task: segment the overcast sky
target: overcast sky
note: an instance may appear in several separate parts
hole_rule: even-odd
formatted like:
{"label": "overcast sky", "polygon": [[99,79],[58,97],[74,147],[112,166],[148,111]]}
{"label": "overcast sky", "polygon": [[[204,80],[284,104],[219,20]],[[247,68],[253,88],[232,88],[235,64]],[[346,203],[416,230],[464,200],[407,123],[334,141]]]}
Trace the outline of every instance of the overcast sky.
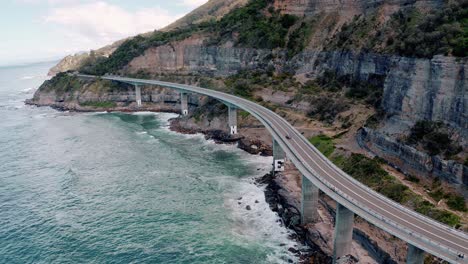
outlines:
{"label": "overcast sky", "polygon": [[68,54],[95,49],[126,37],[164,27],[207,1],[207,0],[83,0],[4,0],[0,12],[0,65],[16,64],[56,59]]}

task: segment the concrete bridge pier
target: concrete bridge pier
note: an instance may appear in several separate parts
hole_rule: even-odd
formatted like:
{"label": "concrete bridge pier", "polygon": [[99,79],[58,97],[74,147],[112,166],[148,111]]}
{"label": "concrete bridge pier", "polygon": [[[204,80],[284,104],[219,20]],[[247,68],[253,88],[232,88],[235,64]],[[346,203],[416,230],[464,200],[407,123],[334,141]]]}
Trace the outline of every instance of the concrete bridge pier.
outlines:
{"label": "concrete bridge pier", "polygon": [[188,115],[188,94],[183,92],[181,92],[181,114],[185,116]]}
{"label": "concrete bridge pier", "polygon": [[335,223],[334,238],[333,259],[333,263],[336,263],[336,260],[341,257],[351,253],[352,238],[353,232],[354,217],[354,213],[350,210],[338,203],[337,203]]}
{"label": "concrete bridge pier", "polygon": [[141,94],[141,86],[137,85],[135,85],[135,93],[137,105],[139,107],[141,107],[142,103]]}
{"label": "concrete bridge pier", "polygon": [[229,105],[228,106],[228,119],[230,130],[230,134],[232,135],[237,134],[237,109],[235,106]]}
{"label": "concrete bridge pier", "polygon": [[314,185],[308,178],[302,175],[302,185],[301,214],[301,224],[307,224],[312,223],[317,221],[319,216],[318,213],[319,188]]}
{"label": "concrete bridge pier", "polygon": [[410,244],[408,244],[407,260],[406,261],[407,264],[423,264],[424,262],[424,256],[425,252],[417,247]]}
{"label": "concrete bridge pier", "polygon": [[275,139],[273,139],[273,175],[275,172],[284,171],[284,168],[286,155],[282,148],[281,147]]}

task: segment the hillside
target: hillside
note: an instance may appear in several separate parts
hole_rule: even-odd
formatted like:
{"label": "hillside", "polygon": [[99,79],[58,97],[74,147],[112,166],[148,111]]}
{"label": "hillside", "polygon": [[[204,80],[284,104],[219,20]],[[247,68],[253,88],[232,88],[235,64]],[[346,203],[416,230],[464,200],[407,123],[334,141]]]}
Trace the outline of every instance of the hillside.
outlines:
{"label": "hillside", "polygon": [[192,24],[198,24],[202,22],[206,22],[212,20],[218,20],[233,9],[244,6],[249,0],[211,0],[194,10],[185,16],[164,28],[160,31],[169,31],[174,30],[178,28],[183,28],[191,25]]}
{"label": "hillside", "polygon": [[[213,0],[163,30],[143,34],[113,45],[110,53],[98,52],[72,62],[63,61],[55,71],[74,69],[94,75],[115,74],[193,84],[232,93],[255,101],[277,112],[293,124],[328,156],[352,176],[394,200],[446,224],[462,229],[468,227],[466,201],[468,182],[468,111],[466,107],[466,92],[468,88],[467,56],[468,44],[468,0],[429,1],[389,0],[370,1],[356,0],[335,1],[329,0],[272,0],[222,1]],[[44,83],[28,103],[39,105],[47,105],[64,110],[87,111],[131,111],[140,110],[177,112],[180,106],[178,93],[163,88],[145,87],[142,92],[143,107],[136,109],[134,87],[98,80],[93,82],[80,80],[60,72],[51,80]],[[174,120],[173,127],[180,132],[202,132],[212,136],[226,129],[225,106],[204,97],[191,96],[191,116]],[[358,228],[361,241],[356,244],[355,255],[364,260],[366,254],[387,259],[389,264],[404,262],[404,244],[361,221]],[[240,146],[250,152],[267,154],[271,140],[253,117],[240,113],[240,134],[246,138],[239,141]],[[333,203],[324,199],[322,228],[328,225],[325,218],[332,218]],[[292,167],[289,174],[284,175],[286,187],[296,190],[297,177]],[[311,241],[320,246],[326,254],[327,246],[324,241]]]}
{"label": "hillside", "polygon": [[[246,4],[248,0],[211,0],[194,10],[185,16],[179,19],[173,23],[162,29],[160,31],[165,32],[169,31],[212,20],[217,20],[226,14],[231,10],[242,6]],[[49,72],[48,76],[53,76],[60,72],[79,69],[85,63],[94,56],[107,57],[111,54],[123,43],[128,39],[122,39],[104,47],[87,53],[81,54],[70,55],[64,58],[54,67]],[[142,36],[149,36],[153,34],[153,32],[139,34]]]}

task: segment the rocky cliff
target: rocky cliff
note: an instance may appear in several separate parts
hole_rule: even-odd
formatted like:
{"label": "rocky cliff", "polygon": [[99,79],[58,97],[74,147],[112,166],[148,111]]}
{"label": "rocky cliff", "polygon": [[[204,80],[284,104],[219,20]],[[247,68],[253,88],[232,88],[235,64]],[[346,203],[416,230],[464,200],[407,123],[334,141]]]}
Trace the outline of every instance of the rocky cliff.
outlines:
{"label": "rocky cliff", "polygon": [[181,41],[175,42],[160,46],[149,48],[140,56],[133,59],[123,70],[128,73],[136,73],[140,71],[151,74],[159,74],[164,73],[171,74],[175,73],[180,74],[197,74],[211,76],[227,76],[232,75],[242,70],[264,68],[272,62],[268,62],[272,57],[272,51],[259,49],[247,48],[241,48],[225,46],[207,46],[203,44],[207,37],[199,36],[192,36]]}
{"label": "rocky cliff", "polygon": [[374,82],[378,76],[383,89],[383,95],[381,106],[387,115],[391,118],[380,131],[392,135],[402,133],[407,130],[418,120],[441,120],[455,128],[463,135],[462,140],[466,142],[468,135],[468,113],[466,93],[468,89],[467,60],[443,56],[436,56],[432,59],[422,59],[370,53],[336,52],[318,52],[308,51],[298,55],[288,63],[296,74],[305,74],[311,76],[316,76],[325,71],[332,71],[341,76],[349,76],[353,79],[357,79],[369,82]]}
{"label": "rocky cliff", "polygon": [[[406,172],[411,174],[428,175],[432,177],[440,178],[458,188],[460,192],[464,192],[467,197],[466,188],[468,185],[468,167],[462,164],[452,160],[444,160],[439,156],[431,156],[412,147],[399,142],[392,138],[383,134],[368,128],[363,128],[357,132],[357,139],[361,146],[390,162],[394,166],[401,169]],[[420,172],[425,172],[424,174]]]}
{"label": "rocky cliff", "polygon": [[[459,131],[465,144],[468,137],[468,113],[466,93],[468,86],[467,61],[443,56],[437,56],[432,59],[422,59],[367,53],[337,52],[321,52],[307,51],[295,56],[292,60],[284,61],[283,67],[297,75],[304,74],[311,77],[319,75],[325,71],[333,71],[339,76],[347,76],[364,81],[372,81],[381,76],[383,89],[382,108],[392,118],[381,131],[394,134],[407,130],[418,120],[442,120]],[[234,48],[202,45],[203,39],[187,39],[178,43],[147,49],[143,55],[132,60],[126,68],[129,72],[133,73],[143,70],[151,74],[176,72],[186,74],[193,73],[214,76],[227,76],[235,73],[242,69],[250,69],[265,68],[274,63],[271,59],[274,55],[273,51],[244,48]]]}

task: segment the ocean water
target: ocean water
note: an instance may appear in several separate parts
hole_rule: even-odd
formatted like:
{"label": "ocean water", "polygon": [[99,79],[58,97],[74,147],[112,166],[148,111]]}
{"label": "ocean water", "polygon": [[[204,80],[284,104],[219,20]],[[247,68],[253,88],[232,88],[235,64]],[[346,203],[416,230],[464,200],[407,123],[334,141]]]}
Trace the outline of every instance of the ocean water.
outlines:
{"label": "ocean water", "polygon": [[[187,136],[168,131],[168,120],[175,114],[155,113],[79,113],[59,112],[46,107],[25,106],[22,101],[33,96],[34,91],[46,78],[46,72],[53,64],[43,63],[28,66],[0,68],[0,263],[284,263],[297,260],[287,249],[297,244],[288,238],[290,232],[280,225],[278,216],[271,211],[265,201],[262,188],[253,184],[253,178],[262,175],[268,171],[271,158],[250,155],[232,146],[214,144],[199,135]],[[245,210],[248,204],[252,210]]]}

